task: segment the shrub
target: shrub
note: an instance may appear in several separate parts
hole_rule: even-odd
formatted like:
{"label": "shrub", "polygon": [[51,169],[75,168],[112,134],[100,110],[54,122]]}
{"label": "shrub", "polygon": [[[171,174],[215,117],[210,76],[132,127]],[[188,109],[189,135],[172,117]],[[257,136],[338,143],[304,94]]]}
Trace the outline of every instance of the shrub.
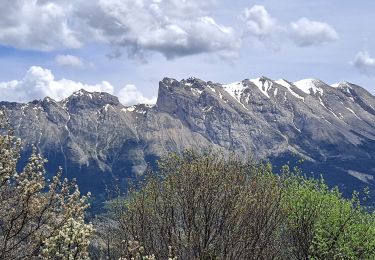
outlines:
{"label": "shrub", "polygon": [[177,259],[248,259],[263,258],[270,259],[282,254],[281,226],[284,218],[283,209],[280,202],[283,194],[280,184],[279,178],[273,175],[270,165],[264,165],[256,166],[249,162],[243,162],[233,156],[226,160],[221,154],[199,154],[192,151],[186,151],[181,155],[171,154],[159,162],[159,173],[149,173],[145,186],[139,191],[135,191],[122,203],[116,205],[116,216],[120,223],[120,228],[121,239],[126,241],[136,239],[144,245],[147,254],[155,254],[157,259],[165,259],[171,257],[169,253],[171,247]]}
{"label": "shrub", "polygon": [[88,206],[86,196],[81,196],[77,186],[72,182],[65,180],[60,181],[61,169],[52,180],[45,180],[44,160],[34,149],[26,165],[21,172],[17,172],[17,164],[20,158],[21,140],[16,138],[9,126],[4,111],[0,109],[0,239],[0,259],[83,259],[88,258],[87,249],[92,228],[91,224],[85,224],[83,218],[85,210]]}
{"label": "shrub", "polygon": [[375,259],[375,218],[374,214],[368,213],[365,208],[360,206],[358,194],[354,192],[352,200],[344,199],[337,188],[331,189],[321,180],[317,180],[304,178],[298,175],[289,176],[288,183],[288,187],[284,202],[284,206],[288,217],[286,220],[287,226],[287,237],[290,241],[293,254],[296,259]]}

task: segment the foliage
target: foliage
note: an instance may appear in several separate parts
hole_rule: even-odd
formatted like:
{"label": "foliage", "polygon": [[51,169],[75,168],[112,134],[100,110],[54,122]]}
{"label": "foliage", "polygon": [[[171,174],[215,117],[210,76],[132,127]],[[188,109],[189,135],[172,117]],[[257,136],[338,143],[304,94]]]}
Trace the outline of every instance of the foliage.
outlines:
{"label": "foliage", "polygon": [[138,241],[143,245],[142,249],[145,254],[150,255],[154,254],[156,259],[167,259],[173,257],[180,259],[375,259],[375,221],[374,214],[368,212],[366,208],[361,207],[356,192],[351,200],[343,198],[337,188],[331,189],[321,180],[314,180],[302,176],[298,169],[291,170],[285,166],[280,174],[275,175],[270,164],[256,164],[250,161],[244,161],[232,156],[226,157],[216,153],[199,154],[193,151],[186,151],[180,155],[172,154],[159,161],[159,172],[149,172],[141,188],[132,190],[126,199],[120,198],[112,205],[112,231],[112,249],[119,252],[113,254],[122,256],[121,241]]}
{"label": "foliage", "polygon": [[65,180],[60,181],[61,169],[52,180],[46,180],[44,165],[46,161],[34,149],[26,165],[21,172],[17,172],[17,164],[20,158],[21,140],[16,138],[9,126],[4,111],[0,110],[0,127],[1,131],[0,140],[0,259],[36,259],[40,258],[47,259],[84,259],[88,257],[87,250],[89,238],[92,230],[91,224],[85,224],[83,218],[84,212],[88,205],[86,196],[81,196],[77,186],[72,182]]}
{"label": "foliage", "polygon": [[288,214],[287,223],[288,239],[290,240],[293,251],[293,255],[298,259],[375,259],[375,215],[367,212],[365,208],[360,206],[358,194],[354,192],[352,200],[344,199],[337,188],[331,189],[321,180],[317,180],[304,178],[299,175],[289,176],[287,193],[284,201],[284,205]]}
{"label": "foliage", "polygon": [[280,231],[284,214],[280,202],[283,192],[280,186],[279,179],[273,175],[270,165],[264,165],[256,167],[252,163],[243,162],[233,156],[227,160],[222,155],[209,153],[202,155],[186,150],[182,155],[171,154],[159,162],[159,174],[150,173],[144,186],[140,192],[134,191],[126,201],[118,204],[115,210],[120,226],[122,239],[127,240],[137,239],[143,243],[148,254],[154,253],[157,259],[167,259],[170,247],[178,259],[241,259],[272,258],[282,254],[282,243]]}

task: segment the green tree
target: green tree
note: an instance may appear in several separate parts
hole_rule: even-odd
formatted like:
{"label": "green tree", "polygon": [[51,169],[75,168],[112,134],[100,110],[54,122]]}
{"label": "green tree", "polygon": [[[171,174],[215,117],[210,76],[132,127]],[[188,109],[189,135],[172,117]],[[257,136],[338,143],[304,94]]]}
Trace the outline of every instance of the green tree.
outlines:
{"label": "green tree", "polygon": [[331,189],[321,180],[308,179],[303,177],[299,174],[289,175],[286,180],[287,184],[286,195],[283,202],[288,218],[286,219],[287,227],[287,232],[286,237],[289,239],[293,255],[297,259],[375,259],[375,215],[366,211],[366,208],[360,206],[358,195],[356,192],[351,200],[344,199],[337,188]]}

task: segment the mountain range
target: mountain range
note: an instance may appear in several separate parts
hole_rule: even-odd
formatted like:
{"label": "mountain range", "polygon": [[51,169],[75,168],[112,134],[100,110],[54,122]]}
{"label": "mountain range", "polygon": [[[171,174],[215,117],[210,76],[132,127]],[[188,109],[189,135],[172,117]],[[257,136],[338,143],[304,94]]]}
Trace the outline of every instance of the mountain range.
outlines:
{"label": "mountain range", "polygon": [[70,178],[75,178],[83,191],[91,191],[98,197],[104,197],[105,189],[113,184],[126,185],[130,179],[142,174],[148,165],[155,166],[155,161],[166,153],[191,148],[199,150],[216,149],[254,158],[254,160],[270,160],[276,168],[286,163],[295,164],[300,158],[305,160],[299,165],[306,173],[317,177],[323,175],[329,184],[341,186],[345,193],[368,186],[374,193],[375,159],[375,97],[360,86],[346,82],[330,85],[316,79],[307,79],[295,82],[290,82],[284,79],[275,81],[266,77],[255,78],[229,84],[220,84],[193,78],[179,81],[171,78],[164,78],[159,84],[158,97],[156,105],[144,105],[124,106],[119,102],[118,98],[107,93],[91,92],[81,90],[60,101],[56,101],[48,97],[27,103],[0,102],[5,108],[16,135],[23,139],[24,159],[30,152],[31,146],[35,145],[48,160],[47,169],[53,173],[59,165],[63,167],[64,175]]}

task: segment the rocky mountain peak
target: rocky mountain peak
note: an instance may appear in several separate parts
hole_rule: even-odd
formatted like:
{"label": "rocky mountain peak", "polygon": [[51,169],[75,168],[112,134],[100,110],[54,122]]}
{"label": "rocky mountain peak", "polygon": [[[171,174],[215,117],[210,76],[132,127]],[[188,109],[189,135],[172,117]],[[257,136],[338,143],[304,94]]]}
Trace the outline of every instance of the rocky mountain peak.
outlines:
{"label": "rocky mountain peak", "polygon": [[160,89],[161,88],[172,88],[177,87],[179,86],[179,82],[175,79],[166,77],[164,78],[163,79],[163,80],[159,82],[159,91]]}
{"label": "rocky mountain peak", "polygon": [[265,76],[262,76],[257,79],[262,82],[268,82],[266,81],[271,82],[275,82],[273,80]]}
{"label": "rocky mountain peak", "polygon": [[53,99],[47,96],[48,97],[45,97],[42,101],[42,102],[47,104],[50,103],[56,103],[56,100]]}
{"label": "rocky mountain peak", "polygon": [[60,102],[62,106],[71,112],[77,112],[83,109],[97,109],[106,105],[118,106],[120,103],[118,98],[108,93],[102,92],[90,92],[83,89],[75,92],[70,96]]}
{"label": "rocky mountain peak", "polygon": [[191,77],[186,80],[182,80],[181,83],[182,83],[189,86],[196,88],[203,89],[204,87],[207,83],[204,81],[200,79],[193,77]]}
{"label": "rocky mountain peak", "polygon": [[344,87],[349,86],[350,86],[351,83],[350,83],[346,81],[342,81],[338,83],[331,84],[331,87],[336,88]]}

